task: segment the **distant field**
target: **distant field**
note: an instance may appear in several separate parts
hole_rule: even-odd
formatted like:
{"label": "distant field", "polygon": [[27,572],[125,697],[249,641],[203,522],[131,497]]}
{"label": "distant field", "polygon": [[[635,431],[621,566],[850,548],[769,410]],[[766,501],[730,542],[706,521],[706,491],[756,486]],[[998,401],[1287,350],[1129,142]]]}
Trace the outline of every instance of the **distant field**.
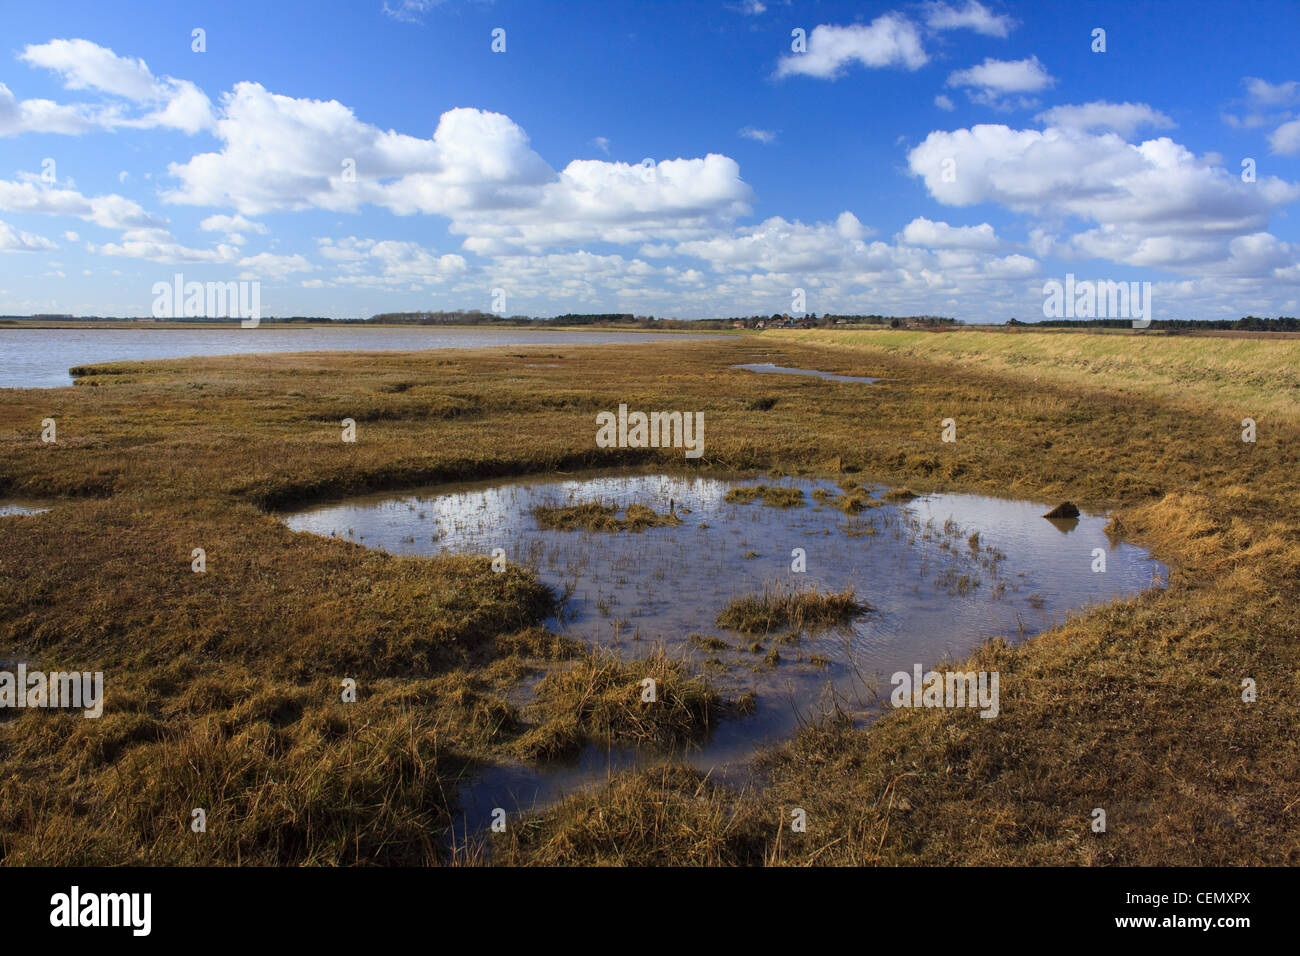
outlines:
{"label": "distant field", "polygon": [[1100,335],[1081,332],[1014,332],[957,331],[953,332],[897,331],[774,330],[763,333],[763,338],[852,349],[857,352],[882,352],[912,358],[971,363],[984,373],[1004,373],[1048,383],[1103,388],[1110,391],[1206,405],[1257,419],[1268,414],[1290,421],[1300,420],[1300,339],[1227,338],[1150,335]]}

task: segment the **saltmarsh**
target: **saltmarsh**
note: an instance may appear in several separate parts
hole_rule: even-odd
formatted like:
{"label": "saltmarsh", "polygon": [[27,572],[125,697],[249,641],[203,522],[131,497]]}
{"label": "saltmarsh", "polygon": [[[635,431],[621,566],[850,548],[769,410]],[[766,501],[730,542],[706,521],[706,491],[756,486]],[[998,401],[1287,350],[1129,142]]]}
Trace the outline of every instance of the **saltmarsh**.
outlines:
{"label": "saltmarsh", "polygon": [[[1044,505],[963,494],[899,495],[886,492],[893,505],[849,478],[838,482],[786,476],[778,486],[728,477],[617,471],[445,485],[403,493],[377,493],[285,513],[289,527],[403,555],[492,555],[522,564],[564,599],[551,626],[591,647],[607,649],[623,663],[622,695],[637,699],[636,667],[644,679],[657,669],[646,657],[667,654],[691,674],[702,674],[727,703],[749,699],[741,721],[695,709],[676,710],[700,718],[691,732],[668,735],[581,734],[570,713],[557,722],[535,707],[521,720],[522,753],[542,762],[469,774],[458,790],[458,830],[483,834],[493,809],[535,810],[619,770],[672,759],[719,777],[745,781],[756,749],[789,738],[808,715],[822,712],[830,700],[861,724],[879,716],[889,674],[969,654],[985,636],[1016,638],[1039,632],[1077,609],[1149,588],[1163,570],[1130,543],[1109,540],[1106,518],[1084,514],[1067,529],[1042,519]],[[668,699],[641,706],[645,718],[660,719],[675,710]],[[1097,547],[1108,559],[1107,574],[1087,573]],[[827,508],[845,496],[871,505]],[[651,754],[626,745],[646,741],[661,745]],[[667,521],[627,523],[632,516],[659,516]],[[700,628],[721,629],[728,639],[698,634]],[[556,685],[548,676],[536,691]]]}
{"label": "saltmarsh", "polygon": [[[1160,364],[1170,383],[1132,400],[1145,371],[1130,355],[1109,374],[1073,381],[947,359],[943,346],[862,352],[762,336],[729,341],[459,353],[267,356],[123,364],[67,390],[0,393],[0,495],[60,499],[48,514],[0,518],[0,645],[6,654],[106,674],[106,715],[98,720],[27,710],[0,731],[0,849],[7,863],[236,862],[287,863],[426,862],[441,859],[453,783],[513,743],[511,697],[527,673],[580,663],[587,652],[540,628],[555,596],[519,567],[494,575],[488,557],[391,557],[349,542],[293,534],[265,510],[320,498],[450,481],[620,465],[669,472],[687,467],[672,451],[595,449],[594,414],[620,404],[705,411],[710,438],[697,468],[844,477],[930,492],[974,492],[1116,510],[1118,524],[1172,568],[1169,587],[1087,612],[1018,647],[988,644],[968,666],[1001,672],[1001,714],[989,721],[970,711],[900,710],[864,730],[827,716],[763,759],[764,784],[743,791],[702,781],[691,769],[654,769],[618,777],[506,830],[491,855],[498,862],[865,863],[1300,863],[1296,799],[1300,549],[1295,418],[1285,413],[1289,374],[1265,364],[1242,379],[1254,391]],[[875,386],[731,370],[755,361],[881,377]],[[1194,339],[1206,367],[1223,367],[1236,340]],[[1051,366],[1057,335],[1020,344]],[[338,702],[340,676],[358,680],[357,704]],[[789,809],[808,811],[808,833],[789,833]],[[208,833],[189,831],[191,808],[208,808]],[[57,446],[39,442],[43,418],[59,421]],[[940,443],[940,420],[957,419],[958,443]],[[1108,833],[1092,834],[1089,813],[1107,807]],[[1240,420],[1260,420],[1258,442],[1242,443]],[[191,551],[207,551],[207,574],[190,572]],[[340,441],[341,419],[357,421],[357,442]],[[1245,677],[1261,690],[1254,704],[1240,700]]]}

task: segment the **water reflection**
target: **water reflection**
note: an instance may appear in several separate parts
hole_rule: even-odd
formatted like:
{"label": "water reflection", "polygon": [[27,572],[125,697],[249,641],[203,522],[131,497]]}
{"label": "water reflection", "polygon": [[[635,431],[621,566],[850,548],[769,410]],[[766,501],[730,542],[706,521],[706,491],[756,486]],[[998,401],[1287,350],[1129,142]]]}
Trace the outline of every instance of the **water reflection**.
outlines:
{"label": "water reflection", "polygon": [[[247,330],[234,323],[228,327],[210,328],[0,328],[0,388],[62,387],[74,383],[68,368],[96,363],[252,353],[450,349],[536,345],[597,344],[620,343],[629,345],[682,338],[682,334],[630,332],[613,330],[574,331],[541,329],[448,328],[413,326],[276,326],[267,324]],[[713,337],[691,333],[693,339]]]}
{"label": "water reflection", "polygon": [[[400,496],[378,495],[312,508],[284,517],[292,529],[342,537],[396,554],[425,555],[446,552],[488,555],[498,547],[558,590],[571,592],[564,619],[548,625],[635,658],[661,644],[707,671],[725,696],[755,690],[759,704],[754,715],[721,723],[705,743],[679,756],[721,778],[745,775],[744,764],[759,746],[785,738],[833,697],[863,722],[879,714],[892,672],[961,660],[986,637],[1022,638],[1046,629],[1081,607],[1140,592],[1164,576],[1164,567],[1134,545],[1106,537],[1104,516],[1084,514],[1065,522],[1044,519],[1045,504],[961,494],[934,494],[903,503],[880,503],[851,516],[831,506],[841,491],[833,482],[785,479],[780,484],[803,491],[805,505],[788,509],[725,501],[728,490],[753,481],[679,476],[613,474],[445,486]],[[781,645],[765,638],[758,653],[747,649],[754,639],[716,627],[715,618],[730,600],[774,586],[838,591],[850,586],[876,610],[848,624]],[[664,759],[662,754],[592,747],[569,765],[495,768],[477,777],[461,794],[467,822],[478,827],[495,807],[528,809],[620,768]],[[682,525],[614,534],[539,530],[531,508],[594,501],[621,509],[636,502],[666,513],[671,500]],[[688,639],[692,633],[721,637],[730,649],[706,652]],[[1094,547],[1106,552],[1106,573],[1092,572]],[[795,548],[806,553],[806,572],[792,572]],[[764,662],[764,652],[776,646],[782,661],[774,667]]]}

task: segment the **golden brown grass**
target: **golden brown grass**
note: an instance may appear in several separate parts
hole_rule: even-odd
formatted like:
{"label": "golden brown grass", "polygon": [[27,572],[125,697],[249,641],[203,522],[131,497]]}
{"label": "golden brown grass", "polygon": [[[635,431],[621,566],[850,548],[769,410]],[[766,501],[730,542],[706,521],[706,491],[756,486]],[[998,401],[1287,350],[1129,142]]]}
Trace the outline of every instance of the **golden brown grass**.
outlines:
{"label": "golden brown grass", "polygon": [[718,626],[749,634],[769,634],[775,631],[798,631],[808,628],[822,628],[835,624],[844,623],[873,609],[870,605],[857,599],[851,589],[836,593],[822,593],[809,589],[784,591],[769,587],[762,594],[745,596],[732,600],[717,617]]}
{"label": "golden brown grass", "polygon": [[849,488],[842,494],[834,494],[823,489],[816,489],[813,493],[813,497],[820,503],[844,512],[849,515],[856,515],[867,509],[881,506],[882,501],[871,497],[867,491],[854,483],[849,483],[854,486]]}
{"label": "golden brown grass", "polygon": [[802,507],[805,503],[802,489],[794,487],[761,485],[747,485],[734,488],[727,492],[725,500],[732,503],[749,504],[761,500],[764,505],[777,508],[785,508]]}
{"label": "golden brown grass", "polygon": [[[960,353],[962,332],[889,347],[814,336],[605,347],[193,359],[116,365],[70,389],[0,392],[0,492],[60,499],[47,515],[0,518],[0,653],[56,668],[106,671],[106,713],[99,721],[25,709],[0,729],[0,852],[7,863],[423,863],[438,859],[457,784],[478,765],[516,755],[534,712],[511,700],[526,675],[580,673],[582,651],[538,628],[552,597],[518,567],[498,576],[484,558],[401,558],[289,531],[264,508],[307,500],[454,480],[610,466],[804,474],[1116,509],[1117,525],[1171,566],[1170,588],[1091,610],[1020,646],[988,646],[974,662],[1001,672],[1001,714],[989,721],[965,711],[900,710],[862,731],[828,717],[765,759],[763,787],[738,793],[680,769],[628,775],[512,825],[495,849],[503,863],[1300,863],[1300,700],[1294,675],[1300,671],[1300,428],[1290,410],[1295,361],[1235,350],[1290,344],[1214,338],[1176,340],[1177,354],[1130,336],[1094,338],[1127,347],[1103,375],[1066,335],[1007,337],[1026,359]],[[594,415],[619,404],[704,410],[708,437],[703,460],[686,461],[678,451],[596,449]],[[729,369],[750,360],[886,377],[881,385],[774,379]],[[189,831],[191,808],[208,809],[208,833]],[[58,420],[59,444],[39,442],[44,417]],[[1241,442],[1242,416],[1259,419],[1258,442]],[[808,811],[808,833],[790,832],[790,808]],[[207,549],[208,573],[191,573],[191,549]],[[342,678],[358,680],[358,702],[339,701]],[[1108,833],[1091,833],[1090,811],[1107,809]],[[940,442],[941,419],[957,419],[958,442]],[[358,422],[355,445],[339,440],[345,417]],[[1260,688],[1254,704],[1240,700],[1243,678]]]}
{"label": "golden brown grass", "polygon": [[722,699],[706,682],[689,677],[683,662],[669,658],[661,648],[643,659],[626,661],[601,648],[568,668],[550,673],[538,684],[534,709],[539,715],[537,725],[517,740],[517,751],[531,758],[548,758],[572,754],[585,742],[644,744],[666,749],[705,737],[723,711]]}
{"label": "golden brown grass", "polygon": [[1294,422],[1300,420],[1300,337],[1289,336],[1283,339],[1225,338],[1210,347],[1199,337],[1125,333],[1105,334],[1067,330],[1043,331],[1006,331],[958,330],[939,334],[922,331],[876,330],[853,331],[780,329],[762,333],[764,338],[980,368],[1034,383],[1104,388],[1111,393],[1176,401],[1195,406],[1209,404],[1241,416]]}
{"label": "golden brown grass", "polygon": [[586,502],[567,506],[537,505],[532,512],[540,528],[548,530],[606,532],[630,531],[638,533],[652,527],[678,526],[682,521],[672,512],[661,514],[646,506],[638,503],[629,504],[620,518],[616,506],[593,502]]}

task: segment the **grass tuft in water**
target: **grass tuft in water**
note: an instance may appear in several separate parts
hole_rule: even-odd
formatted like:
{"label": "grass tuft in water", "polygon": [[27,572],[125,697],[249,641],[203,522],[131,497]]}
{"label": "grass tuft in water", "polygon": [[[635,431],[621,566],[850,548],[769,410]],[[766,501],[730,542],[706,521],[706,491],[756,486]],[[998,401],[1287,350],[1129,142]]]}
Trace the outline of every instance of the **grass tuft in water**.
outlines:
{"label": "grass tuft in water", "polygon": [[556,506],[540,505],[533,507],[532,512],[540,528],[544,530],[604,532],[616,533],[622,531],[640,532],[648,528],[680,525],[681,521],[672,510],[663,515],[646,506],[636,503],[630,504],[620,519],[617,507],[596,502],[587,502],[568,506]]}
{"label": "grass tuft in water", "polygon": [[[687,676],[683,662],[669,657],[660,647],[644,659],[626,661],[601,648],[568,669],[549,674],[537,685],[535,709],[541,714],[541,723],[521,736],[515,744],[519,754],[534,759],[547,759],[575,753],[585,741],[616,741],[629,744],[648,744],[664,748],[703,739],[725,709],[722,699],[706,681]],[[647,679],[654,681],[653,694],[648,694]]]}
{"label": "grass tuft in water", "polygon": [[748,504],[761,499],[764,504],[771,507],[783,508],[802,507],[805,503],[803,491],[798,488],[779,486],[758,485],[737,487],[727,493],[724,500],[731,503]]}
{"label": "grass tuft in water", "polygon": [[851,587],[841,592],[825,594],[810,589],[790,592],[779,592],[768,588],[760,595],[751,595],[734,600],[719,614],[716,622],[718,626],[749,634],[765,634],[773,632],[823,627],[844,622],[874,609],[868,603],[858,601]]}
{"label": "grass tuft in water", "polygon": [[818,502],[837,509],[849,515],[855,515],[865,510],[882,506],[882,501],[874,498],[864,489],[859,486],[855,486],[850,489],[846,489],[846,493],[835,495],[824,489],[818,489],[813,492],[813,496]]}
{"label": "grass tuft in water", "polygon": [[883,501],[894,503],[903,503],[919,497],[919,495],[907,488],[893,488],[884,492],[881,497]]}

